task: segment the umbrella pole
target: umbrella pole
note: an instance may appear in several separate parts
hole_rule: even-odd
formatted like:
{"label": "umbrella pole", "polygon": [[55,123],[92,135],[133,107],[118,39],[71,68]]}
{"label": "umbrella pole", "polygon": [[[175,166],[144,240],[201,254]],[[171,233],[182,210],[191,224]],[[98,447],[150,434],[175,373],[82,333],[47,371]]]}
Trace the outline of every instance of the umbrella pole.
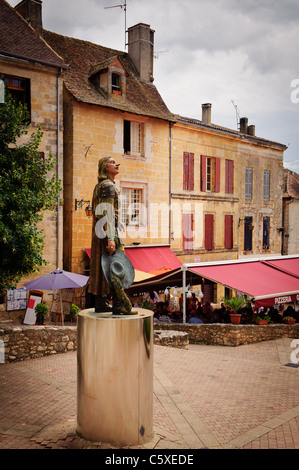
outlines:
{"label": "umbrella pole", "polygon": [[60,296],[61,310],[62,326],[64,326],[64,323],[63,310],[62,294],[62,293],[63,292],[60,292]]}

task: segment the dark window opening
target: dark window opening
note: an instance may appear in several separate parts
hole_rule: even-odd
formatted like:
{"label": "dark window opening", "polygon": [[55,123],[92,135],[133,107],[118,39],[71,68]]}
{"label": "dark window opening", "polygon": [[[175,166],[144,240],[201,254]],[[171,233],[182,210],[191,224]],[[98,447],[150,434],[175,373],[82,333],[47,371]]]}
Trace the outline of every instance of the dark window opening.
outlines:
{"label": "dark window opening", "polygon": [[247,251],[252,251],[252,226],[253,228],[252,221],[252,217],[245,217],[244,230],[244,250]]}
{"label": "dark window opening", "polygon": [[268,250],[270,247],[270,241],[269,243],[270,237],[270,217],[263,217],[263,248],[264,250]]}
{"label": "dark window opening", "polygon": [[9,93],[18,106],[20,104],[25,105],[30,117],[31,109],[30,84],[30,80],[28,79],[21,78],[10,76],[4,76],[3,79],[5,86]]}
{"label": "dark window opening", "polygon": [[112,73],[112,93],[117,94],[121,94],[120,80],[120,76],[118,74]]}

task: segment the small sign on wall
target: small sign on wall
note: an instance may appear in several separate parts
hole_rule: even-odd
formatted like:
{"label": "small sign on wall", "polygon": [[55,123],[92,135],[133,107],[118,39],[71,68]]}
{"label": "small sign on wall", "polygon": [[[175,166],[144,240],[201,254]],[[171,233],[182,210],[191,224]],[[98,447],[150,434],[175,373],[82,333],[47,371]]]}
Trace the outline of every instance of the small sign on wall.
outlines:
{"label": "small sign on wall", "polygon": [[36,291],[38,292],[31,291],[29,296],[26,313],[25,316],[23,323],[29,325],[34,325],[36,322],[36,317],[35,308],[37,304],[41,302],[43,297],[43,293]]}

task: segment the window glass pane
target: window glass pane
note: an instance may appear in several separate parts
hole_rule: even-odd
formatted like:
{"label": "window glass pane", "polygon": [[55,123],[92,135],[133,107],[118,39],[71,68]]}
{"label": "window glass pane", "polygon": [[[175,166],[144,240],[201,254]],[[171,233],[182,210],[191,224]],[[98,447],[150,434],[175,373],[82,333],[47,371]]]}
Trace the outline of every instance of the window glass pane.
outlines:
{"label": "window glass pane", "polygon": [[206,190],[209,191],[211,190],[211,158],[208,157],[206,163],[207,161],[206,168]]}
{"label": "window glass pane", "polygon": [[121,204],[122,222],[128,225],[133,224],[140,224],[141,212],[142,194],[142,190],[140,189],[123,188],[121,196]]}

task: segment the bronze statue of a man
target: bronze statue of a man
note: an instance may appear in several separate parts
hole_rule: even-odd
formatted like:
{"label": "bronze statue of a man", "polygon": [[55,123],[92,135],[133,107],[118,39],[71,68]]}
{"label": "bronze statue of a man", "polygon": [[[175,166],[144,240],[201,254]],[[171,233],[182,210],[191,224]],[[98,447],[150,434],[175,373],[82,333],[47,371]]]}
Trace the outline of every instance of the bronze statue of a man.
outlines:
{"label": "bronze statue of a man", "polygon": [[118,233],[118,205],[119,193],[115,185],[115,178],[119,172],[119,164],[111,157],[106,157],[99,160],[98,171],[98,182],[94,189],[92,204],[93,212],[92,237],[90,268],[89,292],[95,295],[95,312],[104,312],[111,311],[108,302],[109,296],[112,295],[113,303],[113,313],[123,313],[121,303],[117,297],[115,291],[109,286],[102,269],[101,262],[101,258],[104,253],[108,253],[112,255],[116,249],[124,252],[123,244]]}

